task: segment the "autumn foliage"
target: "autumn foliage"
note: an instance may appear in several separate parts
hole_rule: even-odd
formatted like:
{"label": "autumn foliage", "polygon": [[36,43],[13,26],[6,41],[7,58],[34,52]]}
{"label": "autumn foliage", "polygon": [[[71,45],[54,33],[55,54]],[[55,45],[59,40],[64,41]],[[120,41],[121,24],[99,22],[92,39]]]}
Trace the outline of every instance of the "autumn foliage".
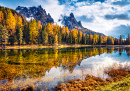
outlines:
{"label": "autumn foliage", "polygon": [[[4,27],[5,30],[7,30],[7,35],[8,35],[6,40],[7,40],[6,44],[12,44],[10,45],[19,44],[42,44],[46,45],[59,44],[82,44],[99,45],[106,45],[123,44],[130,44],[130,39],[129,34],[127,39],[125,42],[122,38],[122,36],[121,35],[119,39],[107,36],[100,35],[94,34],[86,34],[82,32],[77,29],[75,29],[69,30],[67,26],[63,26],[55,25],[51,23],[49,23],[46,25],[41,25],[41,21],[37,21],[34,19],[29,22],[26,21],[25,18],[14,10],[8,8],[0,7],[0,22],[1,26]],[[1,43],[2,45],[2,40]]]}

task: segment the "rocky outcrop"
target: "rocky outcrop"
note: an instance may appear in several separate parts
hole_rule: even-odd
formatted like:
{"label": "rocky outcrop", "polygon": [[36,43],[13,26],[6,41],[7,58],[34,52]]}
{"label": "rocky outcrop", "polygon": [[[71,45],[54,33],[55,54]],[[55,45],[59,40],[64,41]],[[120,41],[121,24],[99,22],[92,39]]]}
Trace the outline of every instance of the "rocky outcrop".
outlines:
{"label": "rocky outcrop", "polygon": [[21,14],[25,17],[26,17],[26,18],[28,21],[32,19],[36,19],[38,22],[40,20],[42,24],[46,24],[45,25],[48,23],[54,23],[54,21],[50,14],[49,13],[47,14],[45,10],[45,9],[42,8],[41,5],[37,7],[33,6],[35,7],[27,7],[29,8],[26,7],[18,6],[16,9],[17,12]]}
{"label": "rocky outcrop", "polygon": [[61,14],[61,19],[59,19],[59,23],[60,21],[62,25],[67,26],[70,30],[75,28],[82,32],[86,34],[90,34],[95,35],[93,34],[101,35],[105,36],[105,35],[101,33],[95,32],[89,29],[83,27],[81,21],[79,21],[77,22],[76,18],[75,18],[73,13],[71,13],[70,16],[62,15]]}
{"label": "rocky outcrop", "polygon": [[63,23],[63,25],[68,27],[70,29],[79,28],[83,28],[80,20],[78,23],[77,20],[75,18],[73,13],[71,13],[70,16],[65,16],[61,15],[61,19],[59,19],[59,23],[60,21],[62,25]]}

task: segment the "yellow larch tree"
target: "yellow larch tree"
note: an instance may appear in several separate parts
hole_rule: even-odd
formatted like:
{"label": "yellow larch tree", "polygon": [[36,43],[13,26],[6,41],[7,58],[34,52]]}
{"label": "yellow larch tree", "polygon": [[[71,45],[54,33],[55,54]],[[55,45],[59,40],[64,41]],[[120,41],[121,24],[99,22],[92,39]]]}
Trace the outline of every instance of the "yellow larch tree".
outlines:
{"label": "yellow larch tree", "polygon": [[33,44],[33,42],[37,43],[37,37],[39,33],[37,26],[37,21],[34,19],[30,24],[29,26],[30,30],[30,39]]}
{"label": "yellow larch tree", "polygon": [[50,37],[53,33],[53,28],[51,23],[48,23],[47,26],[47,32],[49,35]]}
{"label": "yellow larch tree", "polygon": [[40,31],[42,28],[41,21],[39,19],[38,24],[38,30]]}
{"label": "yellow larch tree", "polygon": [[65,26],[63,26],[62,29],[62,34],[65,35]]}
{"label": "yellow larch tree", "polygon": [[58,27],[59,26],[55,25],[54,24],[53,29],[54,34],[57,34],[58,32]]}
{"label": "yellow larch tree", "polygon": [[69,35],[69,30],[67,26],[66,25],[65,30],[66,34]]}
{"label": "yellow larch tree", "polygon": [[3,19],[4,15],[2,11],[0,11],[0,24],[2,24]]}
{"label": "yellow larch tree", "polygon": [[20,17],[18,17],[18,24],[20,27],[21,29],[23,27],[22,20],[22,18]]}
{"label": "yellow larch tree", "polygon": [[76,43],[76,42],[78,34],[78,30],[77,29],[73,29],[72,32],[73,37],[75,40],[75,45]]}
{"label": "yellow larch tree", "polygon": [[6,22],[6,26],[8,30],[9,32],[10,30],[10,34],[13,35],[15,32],[16,21],[15,18],[12,13],[11,10],[8,10],[7,18]]}
{"label": "yellow larch tree", "polygon": [[79,39],[79,44],[82,39],[82,33],[83,32],[79,31],[79,37],[78,35]]}

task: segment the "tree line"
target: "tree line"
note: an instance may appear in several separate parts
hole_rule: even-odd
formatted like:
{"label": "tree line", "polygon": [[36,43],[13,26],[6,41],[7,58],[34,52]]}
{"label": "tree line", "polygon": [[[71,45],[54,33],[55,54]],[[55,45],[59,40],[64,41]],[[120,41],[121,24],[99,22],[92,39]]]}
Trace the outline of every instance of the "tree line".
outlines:
{"label": "tree line", "polygon": [[51,23],[49,23],[46,25],[41,25],[41,21],[37,21],[34,19],[29,22],[27,22],[23,16],[19,14],[14,10],[12,10],[8,8],[0,7],[0,42],[3,47],[3,44],[13,45],[30,44],[41,44],[45,45],[62,44],[84,44],[103,45],[115,45],[122,44],[120,45],[126,44],[130,44],[130,37],[128,34],[128,38],[125,40],[122,39],[122,36],[119,37],[119,40],[118,38],[114,38],[109,36],[105,36],[94,34],[95,35],[88,34],[82,33],[84,32],[79,31],[76,29],[69,30],[68,27],[63,26],[55,25]]}

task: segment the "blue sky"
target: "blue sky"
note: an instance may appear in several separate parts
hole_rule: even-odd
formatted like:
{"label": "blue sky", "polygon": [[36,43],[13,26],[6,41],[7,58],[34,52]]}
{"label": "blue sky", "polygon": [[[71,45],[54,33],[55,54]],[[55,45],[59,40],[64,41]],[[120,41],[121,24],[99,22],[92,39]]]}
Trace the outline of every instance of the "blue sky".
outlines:
{"label": "blue sky", "polygon": [[79,22],[79,20],[81,21],[83,26],[94,31],[103,33],[110,36],[116,37],[118,38],[121,34],[124,38],[127,37],[128,33],[130,34],[130,0],[0,0],[0,5],[11,8],[15,9],[18,5],[21,6],[25,6],[29,7],[32,6],[36,6],[40,5],[45,9],[47,13],[50,13],[52,17],[53,17],[55,22],[58,22],[58,18],[59,19],[61,14],[64,15],[69,15],[72,11],[74,14],[74,15]]}

